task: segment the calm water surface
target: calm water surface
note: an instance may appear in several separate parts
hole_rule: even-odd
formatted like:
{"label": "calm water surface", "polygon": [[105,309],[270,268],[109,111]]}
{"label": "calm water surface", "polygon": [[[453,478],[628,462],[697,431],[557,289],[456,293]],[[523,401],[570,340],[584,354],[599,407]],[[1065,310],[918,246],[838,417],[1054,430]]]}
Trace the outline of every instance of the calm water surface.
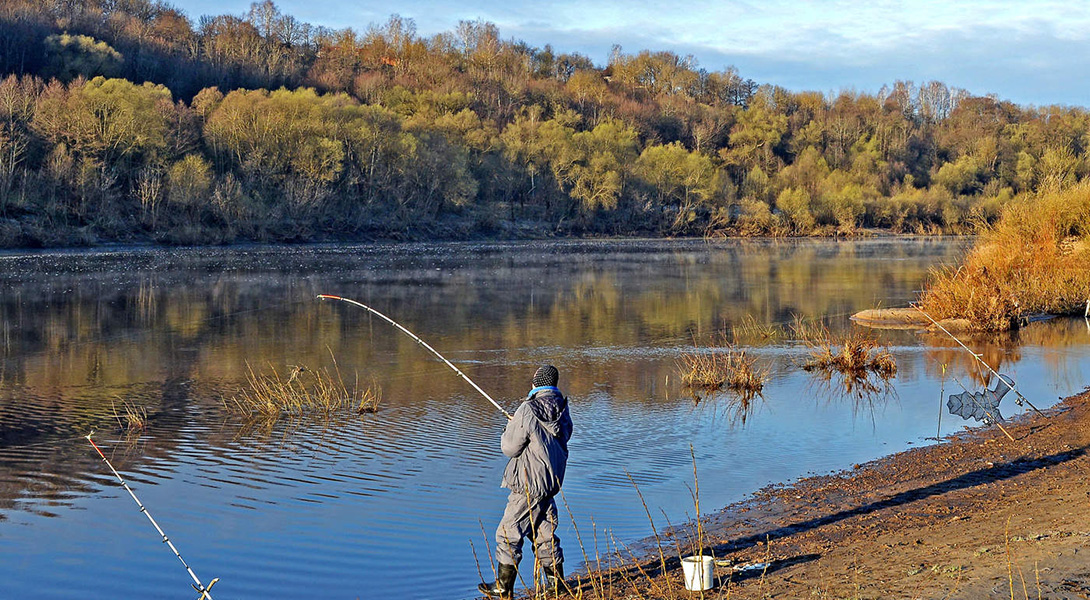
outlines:
{"label": "calm water surface", "polygon": [[[895,355],[900,369],[890,388],[867,396],[803,372],[807,347],[786,334],[766,338],[743,326],[750,322],[787,327],[795,316],[823,319],[836,336],[859,330],[847,317],[863,307],[905,305],[914,299],[930,265],[957,261],[965,241],[878,240],[720,243],[641,241],[118,250],[0,255],[0,596],[36,598],[191,597],[188,576],[82,436],[95,429],[96,438],[201,578],[220,577],[216,598],[466,598],[476,596],[477,560],[490,580],[487,552],[506,494],[497,487],[504,464],[497,445],[505,420],[495,408],[411,340],[356,307],[314,300],[316,293],[340,294],[373,305],[419,334],[513,411],[541,362],[559,366],[575,422],[560,534],[573,569],[582,561],[573,518],[588,553],[611,539],[629,545],[651,534],[651,527],[626,471],[639,486],[659,526],[693,517],[691,447],[705,511],[743,498],[765,485],[851,466],[960,429],[967,423],[947,414],[938,423],[940,394],[982,385],[972,361],[948,339],[911,332],[873,332]],[[332,352],[342,370],[381,385],[383,399],[377,414],[284,422],[271,429],[247,427],[223,411],[222,403],[247,385],[247,372],[329,367]],[[991,364],[1014,376],[1024,394],[1041,408],[1084,388],[1090,366],[1090,334],[1084,321],[1056,320],[1010,335],[971,340]],[[772,376],[743,423],[731,396],[717,394],[697,404],[679,387],[678,356],[731,329]],[[125,435],[113,419],[113,406],[127,402],[147,408],[150,423],[144,435]],[[1021,411],[1006,399],[1001,409],[1008,417]]]}

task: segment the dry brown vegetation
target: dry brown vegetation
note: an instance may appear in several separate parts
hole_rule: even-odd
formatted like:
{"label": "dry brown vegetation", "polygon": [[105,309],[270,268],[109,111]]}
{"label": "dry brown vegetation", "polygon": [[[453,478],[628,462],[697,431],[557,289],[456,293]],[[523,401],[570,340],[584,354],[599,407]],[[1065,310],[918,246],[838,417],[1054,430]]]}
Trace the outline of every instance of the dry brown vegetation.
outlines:
{"label": "dry brown vegetation", "polygon": [[965,318],[974,330],[999,331],[1017,327],[1021,318],[1037,314],[1082,314],[1090,295],[1090,241],[1090,184],[1083,183],[1067,191],[1046,193],[1014,202],[1007,206],[997,224],[985,232],[961,265],[935,269],[921,301],[921,308],[935,318]]}
{"label": "dry brown vegetation", "polygon": [[678,362],[683,384],[691,389],[709,391],[725,388],[738,392],[759,393],[763,388],[764,383],[768,376],[768,371],[756,368],[756,359],[747,357],[744,351],[728,345],[725,351],[703,351],[699,349],[682,355]]}
{"label": "dry brown vegetation", "polygon": [[731,394],[725,401],[726,415],[730,422],[744,424],[753,408],[755,398],[761,394],[765,381],[769,378],[770,368],[758,367],[756,359],[747,356],[745,351],[736,346],[744,341],[753,344],[767,343],[781,336],[785,332],[779,326],[761,323],[751,315],[746,315],[739,323],[731,328],[729,334],[718,334],[713,345],[726,350],[702,349],[698,346],[693,352],[682,354],[677,363],[683,385],[692,395],[694,402],[701,402],[699,392],[713,392],[726,388]]}
{"label": "dry brown vegetation", "polygon": [[887,379],[895,375],[897,370],[896,362],[891,353],[876,341],[859,334],[853,334],[843,340],[837,341],[830,339],[819,340],[811,345],[811,359],[802,366],[806,370],[834,370],[846,374],[864,374],[869,371]]}
{"label": "dry brown vegetation", "polygon": [[858,384],[865,384],[868,377],[873,374],[883,381],[887,381],[897,374],[897,364],[890,351],[875,339],[861,332],[854,332],[838,340],[822,325],[798,320],[794,326],[795,336],[809,346],[810,357],[802,366],[803,370],[820,372],[827,375],[836,372],[844,376],[846,386],[850,391]]}
{"label": "dry brown vegetation", "polygon": [[146,407],[127,400],[122,400],[120,412],[116,403],[111,403],[114,416],[122,430],[129,432],[136,432],[146,430],[148,422],[148,415]]}
{"label": "dry brown vegetation", "polygon": [[300,416],[306,414],[329,416],[351,410],[360,413],[375,412],[381,399],[381,389],[375,382],[368,386],[361,386],[357,373],[350,388],[345,383],[334,360],[334,369],[312,369],[295,365],[287,375],[283,376],[270,364],[268,373],[258,373],[248,364],[248,386],[228,401],[224,399],[224,406],[229,412],[256,420],[275,420],[283,416]]}

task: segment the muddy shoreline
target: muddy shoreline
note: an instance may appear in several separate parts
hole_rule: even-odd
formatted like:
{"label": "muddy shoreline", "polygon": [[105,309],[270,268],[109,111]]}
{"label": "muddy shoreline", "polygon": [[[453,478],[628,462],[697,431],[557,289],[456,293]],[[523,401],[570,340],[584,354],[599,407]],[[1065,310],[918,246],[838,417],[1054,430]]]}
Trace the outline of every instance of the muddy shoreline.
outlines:
{"label": "muddy shoreline", "polygon": [[[897,453],[836,474],[810,477],[792,484],[770,486],[703,519],[706,544],[718,559],[719,586],[703,595],[712,598],[985,598],[1090,598],[1090,521],[1090,390],[1064,400],[1040,415],[1030,411],[1004,424],[1013,442],[996,426],[977,428],[944,439],[941,443]],[[682,595],[676,548],[665,534],[668,576]],[[735,572],[727,564],[769,563],[767,568]],[[658,571],[656,549],[644,569]]]}

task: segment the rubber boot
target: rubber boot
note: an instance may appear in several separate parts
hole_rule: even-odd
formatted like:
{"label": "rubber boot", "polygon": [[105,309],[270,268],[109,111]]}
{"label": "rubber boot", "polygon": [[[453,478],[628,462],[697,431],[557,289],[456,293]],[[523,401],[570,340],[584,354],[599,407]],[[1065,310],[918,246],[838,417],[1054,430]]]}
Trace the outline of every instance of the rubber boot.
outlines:
{"label": "rubber boot", "polygon": [[514,585],[517,577],[517,568],[513,565],[500,563],[498,566],[497,581],[490,583],[481,583],[478,587],[479,591],[490,597],[496,597],[504,599],[509,599],[513,598]]}
{"label": "rubber boot", "polygon": [[548,592],[554,592],[558,594],[571,594],[572,590],[567,584],[564,579],[563,567],[561,563],[552,567],[548,566],[542,566],[546,581],[546,588]]}

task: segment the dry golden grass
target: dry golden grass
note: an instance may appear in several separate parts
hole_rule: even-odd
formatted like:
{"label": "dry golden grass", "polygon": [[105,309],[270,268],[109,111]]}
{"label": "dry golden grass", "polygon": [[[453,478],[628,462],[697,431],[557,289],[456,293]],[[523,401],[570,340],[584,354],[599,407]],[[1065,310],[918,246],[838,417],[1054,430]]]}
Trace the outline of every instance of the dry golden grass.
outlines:
{"label": "dry golden grass", "polygon": [[755,369],[756,359],[747,358],[744,351],[736,351],[732,349],[728,354],[726,387],[731,390],[743,392],[760,392],[763,388],[764,383],[768,377],[768,371]]}
{"label": "dry golden grass", "polygon": [[683,354],[678,362],[683,384],[690,388],[706,390],[716,390],[721,388],[726,381],[726,373],[722,365],[722,361],[717,354],[697,352]]}
{"label": "dry golden grass", "polygon": [[120,413],[116,403],[111,403],[114,416],[122,430],[131,432],[142,431],[146,429],[148,422],[148,416],[146,408],[133,402],[126,400],[122,400]]}
{"label": "dry golden grass", "polygon": [[374,383],[370,386],[361,386],[357,373],[351,388],[345,384],[334,360],[334,371],[296,366],[284,377],[270,364],[268,373],[258,373],[248,364],[248,385],[229,401],[224,400],[224,407],[230,412],[253,419],[274,420],[282,416],[300,416],[306,414],[315,414],[327,416],[350,410],[360,413],[375,412],[381,400],[381,389]]}
{"label": "dry golden grass", "polygon": [[359,394],[359,401],[355,411],[360,414],[377,412],[378,406],[381,400],[381,388],[374,380],[371,385],[363,389]]}
{"label": "dry golden grass", "polygon": [[755,393],[760,392],[768,375],[767,370],[756,369],[756,360],[746,356],[745,351],[728,346],[726,352],[704,352],[699,350],[683,354],[678,362],[683,384],[689,388],[708,391],[721,389],[725,387],[733,391]]}
{"label": "dry golden grass", "polygon": [[882,348],[876,352],[876,355],[872,358],[871,365],[872,370],[884,379],[889,379],[895,376],[897,372],[897,366],[896,361],[888,349]]}
{"label": "dry golden grass", "polygon": [[849,377],[856,378],[865,377],[871,372],[885,380],[894,377],[897,371],[896,361],[890,352],[875,339],[857,331],[837,341],[825,327],[816,324],[797,321],[795,330],[798,337],[810,347],[810,359],[801,366],[806,371],[836,371]]}
{"label": "dry golden grass", "polygon": [[1037,314],[1083,314],[1090,291],[1090,182],[1086,182],[1062,192],[1051,192],[1018,200],[1008,205],[997,223],[985,232],[960,266],[935,269],[920,301],[920,307],[934,318],[966,318],[975,330],[998,331],[1016,327],[1021,317]]}

